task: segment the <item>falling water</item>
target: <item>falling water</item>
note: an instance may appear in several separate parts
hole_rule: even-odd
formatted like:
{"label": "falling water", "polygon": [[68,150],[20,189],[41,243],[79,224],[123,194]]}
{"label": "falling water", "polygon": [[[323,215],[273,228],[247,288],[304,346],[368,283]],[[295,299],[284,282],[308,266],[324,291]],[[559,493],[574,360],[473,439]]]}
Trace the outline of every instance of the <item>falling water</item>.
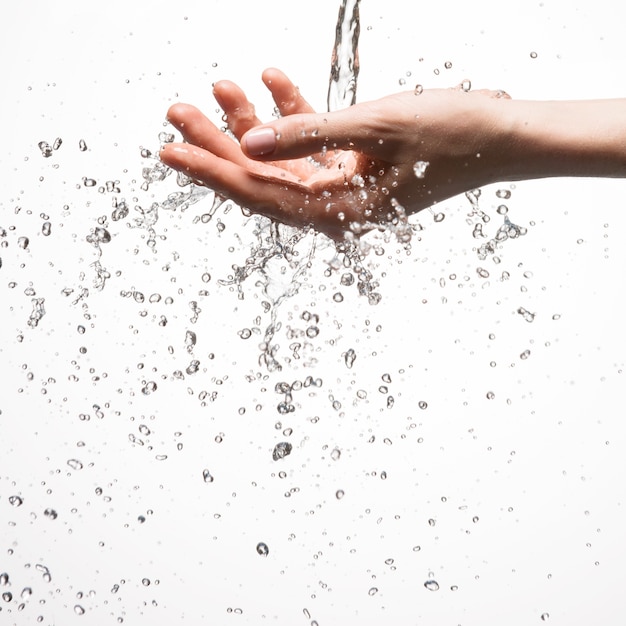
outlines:
{"label": "falling water", "polygon": [[342,0],[339,12],[336,28],[335,42],[332,53],[331,68],[327,100],[327,111],[333,111],[353,105],[356,101],[357,82],[359,71],[358,44],[360,31],[359,8],[360,0]]}

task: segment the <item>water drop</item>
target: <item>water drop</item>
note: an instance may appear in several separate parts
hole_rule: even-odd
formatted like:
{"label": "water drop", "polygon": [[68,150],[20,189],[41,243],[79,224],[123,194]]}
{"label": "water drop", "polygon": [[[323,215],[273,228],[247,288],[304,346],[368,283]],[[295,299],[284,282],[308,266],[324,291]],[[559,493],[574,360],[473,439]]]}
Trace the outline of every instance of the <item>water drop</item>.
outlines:
{"label": "water drop", "polygon": [[274,448],[272,455],[274,461],[277,461],[287,456],[291,453],[292,449],[292,445],[288,442],[279,442]]}
{"label": "water drop", "polygon": [[75,470],[79,470],[83,469],[83,463],[80,461],[76,459],[70,459],[67,461],[67,465],[71,467],[71,468]]}
{"label": "water drop", "polygon": [[13,496],[9,496],[8,500],[11,505],[15,507],[19,507],[23,504],[23,500],[20,496],[14,495]]}
{"label": "water drop", "polygon": [[256,547],[256,550],[258,554],[264,557],[268,557],[269,551],[268,545],[262,542],[259,542]]}
{"label": "water drop", "polygon": [[85,152],[88,148],[87,149],[87,145],[84,139],[80,139],[79,144],[79,149],[81,152]]}
{"label": "water drop", "polygon": [[51,233],[51,224],[48,220],[42,224],[42,234],[45,236],[49,236]]}
{"label": "water drop", "polygon": [[439,589],[439,585],[437,581],[432,579],[429,580],[428,580],[424,583],[424,587],[430,591],[438,591]]}
{"label": "water drop", "polygon": [[378,592],[378,588],[376,587],[371,587],[368,591],[368,595],[373,596]]}
{"label": "water drop", "polygon": [[340,500],[341,499],[343,498],[345,494],[344,490],[340,489],[336,491],[335,495],[336,499]]}
{"label": "water drop", "polygon": [[78,615],[84,615],[85,611],[85,609],[80,605],[75,605],[74,608],[74,612]]}
{"label": "water drop", "polygon": [[429,161],[416,161],[413,166],[413,170],[416,177],[421,179],[425,177],[426,171],[429,165]]}
{"label": "water drop", "polygon": [[205,483],[211,483],[214,481],[214,477],[213,477],[208,469],[204,469],[202,473],[203,479]]}
{"label": "water drop", "polygon": [[55,509],[50,508],[46,508],[44,511],[44,515],[50,519],[53,520],[57,519],[58,515],[58,514]]}
{"label": "water drop", "polygon": [[356,353],[354,349],[350,348],[351,349],[348,349],[344,355],[344,361],[346,365],[348,368],[352,368],[353,365],[356,359]]}

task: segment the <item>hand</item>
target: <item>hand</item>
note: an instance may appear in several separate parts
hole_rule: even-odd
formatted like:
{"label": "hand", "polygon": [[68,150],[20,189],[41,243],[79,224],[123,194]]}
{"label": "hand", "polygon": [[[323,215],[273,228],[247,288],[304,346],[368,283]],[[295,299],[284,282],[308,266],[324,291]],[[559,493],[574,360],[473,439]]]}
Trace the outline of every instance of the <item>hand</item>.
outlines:
{"label": "hand", "polygon": [[[410,214],[461,192],[501,179],[502,152],[506,147],[506,134],[501,123],[501,107],[509,97],[502,91],[466,91],[460,88],[404,92],[330,113],[315,113],[290,80],[280,70],[270,69],[263,72],[263,81],[270,91],[282,117],[263,126],[242,90],[231,81],[220,81],[214,85],[214,96],[224,112],[228,127],[239,143],[220,130],[192,105],[174,104],[168,112],[168,119],[182,134],[187,143],[165,145],[161,153],[162,161],[252,211],[288,224],[313,227],[337,239],[351,228],[357,232],[383,224],[395,216],[392,198]],[[414,166],[417,161],[428,162],[422,177],[417,177]]]}

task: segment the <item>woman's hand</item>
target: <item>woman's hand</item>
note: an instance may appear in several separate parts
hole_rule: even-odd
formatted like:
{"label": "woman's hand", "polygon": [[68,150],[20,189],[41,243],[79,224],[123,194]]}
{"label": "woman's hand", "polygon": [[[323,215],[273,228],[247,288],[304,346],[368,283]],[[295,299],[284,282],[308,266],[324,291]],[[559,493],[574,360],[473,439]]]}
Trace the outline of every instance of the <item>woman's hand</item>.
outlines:
{"label": "woman's hand", "polygon": [[459,193],[501,179],[507,136],[502,109],[509,97],[502,91],[468,91],[461,88],[404,92],[330,113],[315,113],[290,80],[280,70],[270,69],[263,72],[263,81],[270,91],[282,117],[268,124],[262,124],[242,90],[230,81],[219,81],[214,87],[215,98],[224,111],[228,127],[238,142],[220,130],[192,105],[174,104],[168,112],[168,119],[181,133],[186,143],[164,145],[161,160],[251,211],[288,224],[313,227],[337,239],[350,229],[357,233],[382,224],[396,216],[395,204],[400,204],[407,213],[412,213]]}

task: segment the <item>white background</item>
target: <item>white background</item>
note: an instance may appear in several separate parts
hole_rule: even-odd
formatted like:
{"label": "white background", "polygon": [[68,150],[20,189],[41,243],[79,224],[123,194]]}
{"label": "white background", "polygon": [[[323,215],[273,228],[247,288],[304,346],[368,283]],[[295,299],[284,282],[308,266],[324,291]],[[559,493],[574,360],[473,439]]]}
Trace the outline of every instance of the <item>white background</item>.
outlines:
{"label": "white background", "polygon": [[[146,246],[146,230],[132,227],[136,205],[147,207],[179,189],[171,178],[143,191],[141,147],[157,150],[168,105],[181,99],[202,106],[219,123],[210,83],[228,77],[244,86],[262,118],[271,118],[272,106],[258,78],[267,65],[284,68],[316,108],[324,108],[338,2],[123,2],[26,1],[2,7],[3,149],[0,158],[1,293],[0,500],[0,588],[0,624],[25,624],[364,624],[438,625],[624,624],[625,474],[623,286],[624,181],[559,179],[483,188],[479,206],[491,219],[483,228],[491,238],[500,224],[498,189],[510,190],[509,216],[529,231],[483,261],[478,259],[469,202],[462,196],[440,206],[447,218],[436,224],[427,210],[413,219],[424,227],[408,253],[391,240],[366,258],[383,299],[376,307],[339,282],[343,269],[324,275],[335,253],[320,237],[310,267],[275,259],[243,283],[241,291],[220,284],[250,253],[256,222],[223,205],[208,225],[193,219],[209,212],[210,197],[184,211],[160,211],[155,251]],[[619,5],[615,1],[424,3],[362,1],[359,101],[404,88],[452,86],[469,77],[474,87],[503,88],[518,98],[622,97],[625,49]],[[261,304],[284,294],[298,268],[299,292],[275,307],[280,373],[259,365],[259,345],[271,318]],[[93,287],[98,250],[85,239],[105,215],[113,241],[103,245],[100,261],[111,275],[101,291]],[[276,382],[305,381],[309,376],[322,382],[293,392],[294,413],[279,415]],[[119,223],[109,220],[113,198],[127,200],[132,213]],[[45,298],[45,314],[34,329],[28,326],[33,297]],[[291,456],[274,462],[271,451],[280,440],[293,443]],[[38,142],[64,140],[50,158],[42,157]],[[311,314],[319,316],[317,337],[305,336]],[[192,355],[184,344],[188,329],[198,336]],[[118,181],[119,193],[98,190],[107,181]],[[201,361],[197,374],[184,373],[192,358]],[[308,237],[298,249],[305,259],[313,243]],[[349,348],[358,355],[352,369],[344,361]],[[270,546],[267,558],[256,554],[259,541]],[[147,381],[158,383],[154,394],[140,392]],[[520,307],[536,314],[530,323],[517,312]],[[52,235],[42,235],[42,222],[51,222]],[[83,176],[98,181],[93,189],[83,186]],[[145,293],[145,303],[121,294]],[[254,332],[246,341],[237,334],[246,327]],[[191,300],[202,309],[194,323]],[[438,592],[423,586],[436,579]]]}

